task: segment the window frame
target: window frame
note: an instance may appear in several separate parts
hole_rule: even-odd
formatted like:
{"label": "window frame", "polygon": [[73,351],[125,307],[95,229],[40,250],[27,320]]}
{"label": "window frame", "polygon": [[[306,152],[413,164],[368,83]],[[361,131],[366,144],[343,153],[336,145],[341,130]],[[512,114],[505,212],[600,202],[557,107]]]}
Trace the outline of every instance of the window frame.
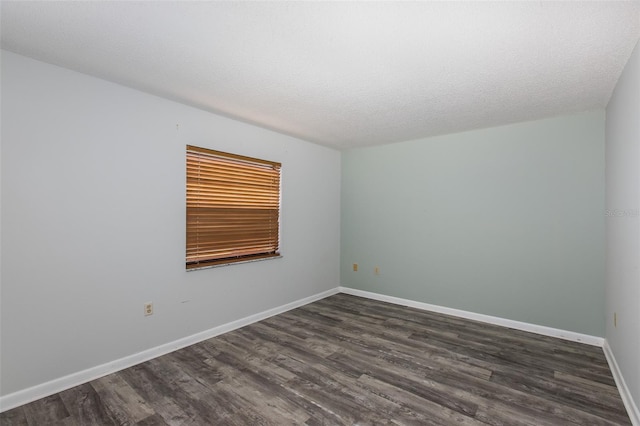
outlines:
{"label": "window frame", "polygon": [[[185,270],[189,271],[273,259],[281,257],[282,179],[282,163],[195,146],[186,145],[186,221]],[[214,234],[225,235],[221,241]]]}

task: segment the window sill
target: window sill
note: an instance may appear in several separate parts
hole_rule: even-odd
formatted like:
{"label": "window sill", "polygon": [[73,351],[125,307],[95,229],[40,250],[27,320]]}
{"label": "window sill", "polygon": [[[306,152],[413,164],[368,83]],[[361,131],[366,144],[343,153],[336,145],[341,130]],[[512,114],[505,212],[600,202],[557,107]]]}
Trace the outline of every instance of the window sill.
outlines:
{"label": "window sill", "polygon": [[271,260],[275,259],[279,259],[283,257],[282,255],[277,255],[279,256],[274,256],[261,258],[244,260],[240,261],[224,263],[217,264],[191,268],[186,270],[186,272],[222,267],[233,265],[244,264]]}

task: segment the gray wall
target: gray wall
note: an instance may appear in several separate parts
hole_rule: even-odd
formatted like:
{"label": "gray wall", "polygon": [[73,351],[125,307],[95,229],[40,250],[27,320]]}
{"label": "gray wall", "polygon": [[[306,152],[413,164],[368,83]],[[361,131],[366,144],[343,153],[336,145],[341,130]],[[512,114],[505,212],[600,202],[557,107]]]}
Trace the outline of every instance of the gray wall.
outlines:
{"label": "gray wall", "polygon": [[[608,215],[606,219],[607,252],[606,261],[606,339],[610,346],[636,405],[640,407],[640,219],[638,215],[640,211],[640,47],[637,45],[618,82],[606,111],[606,207]],[[617,313],[618,325],[614,327],[613,314]]]}
{"label": "gray wall", "polygon": [[[2,51],[2,144],[1,373],[2,395],[7,394],[116,359],[339,286],[340,152],[234,121],[107,82]],[[192,144],[281,162],[283,166],[282,213],[282,259],[189,272],[185,272],[185,144]],[[154,302],[155,315],[143,317],[143,302]]]}
{"label": "gray wall", "polygon": [[[342,163],[341,281],[343,286],[489,315],[598,336],[604,336],[604,110],[344,152]],[[358,273],[351,270],[352,263],[360,264]],[[378,265],[379,275],[373,273]]]}

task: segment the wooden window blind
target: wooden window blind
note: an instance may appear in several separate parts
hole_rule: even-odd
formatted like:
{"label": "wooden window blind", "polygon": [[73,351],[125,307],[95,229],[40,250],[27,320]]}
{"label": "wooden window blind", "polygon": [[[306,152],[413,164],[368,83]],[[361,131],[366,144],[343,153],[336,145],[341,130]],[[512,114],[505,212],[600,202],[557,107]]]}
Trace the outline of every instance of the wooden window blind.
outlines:
{"label": "wooden window blind", "polygon": [[274,162],[220,152],[187,145],[186,160],[187,183],[186,194],[186,268],[190,269],[215,265],[279,256],[279,230],[280,176],[281,164]]}

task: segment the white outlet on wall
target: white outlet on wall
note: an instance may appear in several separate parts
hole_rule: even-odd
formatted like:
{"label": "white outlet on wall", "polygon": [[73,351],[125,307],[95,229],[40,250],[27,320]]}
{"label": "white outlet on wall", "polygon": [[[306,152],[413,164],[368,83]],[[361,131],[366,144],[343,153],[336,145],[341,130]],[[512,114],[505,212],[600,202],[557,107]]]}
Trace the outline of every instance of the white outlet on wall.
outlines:
{"label": "white outlet on wall", "polygon": [[152,315],[153,313],[153,304],[152,302],[148,302],[144,304],[144,315],[147,316]]}

